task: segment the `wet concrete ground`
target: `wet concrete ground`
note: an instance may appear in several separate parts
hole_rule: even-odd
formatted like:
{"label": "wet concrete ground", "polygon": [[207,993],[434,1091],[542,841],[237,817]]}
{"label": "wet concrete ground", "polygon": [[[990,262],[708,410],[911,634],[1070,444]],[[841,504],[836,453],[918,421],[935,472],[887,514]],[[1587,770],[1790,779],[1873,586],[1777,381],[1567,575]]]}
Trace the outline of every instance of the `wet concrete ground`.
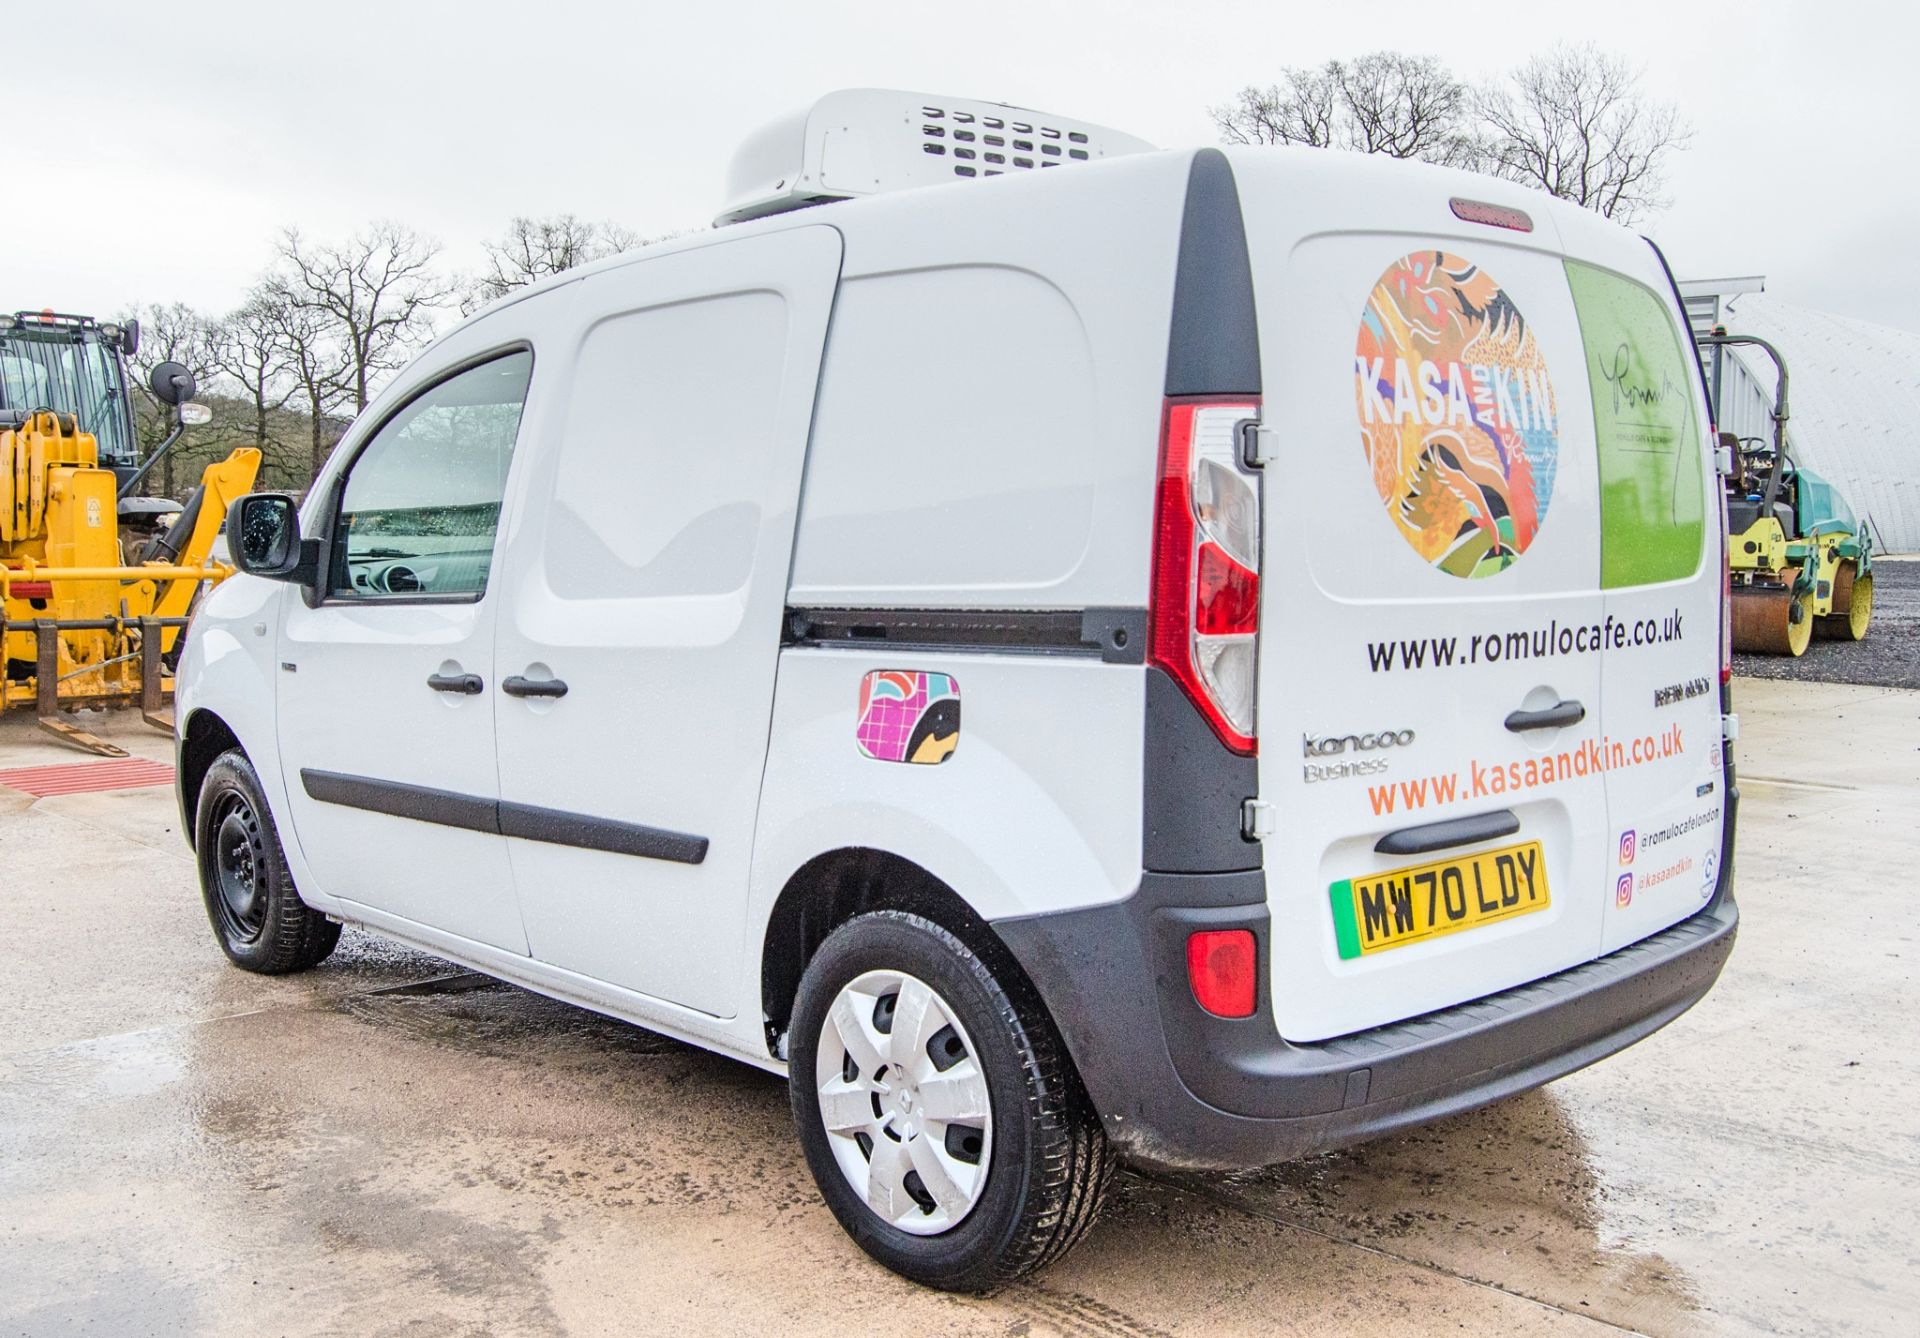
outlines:
{"label": "wet concrete ground", "polygon": [[[0,1334],[936,1333],[1139,1337],[1156,1333],[1915,1332],[1920,1306],[1920,981],[1912,905],[1920,838],[1920,692],[1743,680],[1742,936],[1722,984],[1701,1006],[1649,1042],[1548,1088],[1407,1136],[1261,1173],[1172,1184],[1127,1177],[1082,1249],[1032,1282],[983,1301],[922,1292],[871,1265],[839,1231],[808,1181],[776,1078],[350,932],[330,962],[308,975],[273,981],[232,971],[211,942],[167,789],[35,801],[0,789]],[[15,717],[0,721],[0,766],[75,760]],[[123,718],[108,732],[155,758],[167,742]]]}

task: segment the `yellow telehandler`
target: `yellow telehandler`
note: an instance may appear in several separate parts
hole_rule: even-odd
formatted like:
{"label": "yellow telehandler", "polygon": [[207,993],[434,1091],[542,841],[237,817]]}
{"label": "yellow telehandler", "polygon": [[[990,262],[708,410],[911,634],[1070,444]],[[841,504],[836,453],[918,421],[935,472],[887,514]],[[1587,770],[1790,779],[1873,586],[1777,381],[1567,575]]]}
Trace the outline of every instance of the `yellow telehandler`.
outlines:
{"label": "yellow telehandler", "polygon": [[69,719],[76,710],[138,705],[149,724],[171,732],[172,668],[196,598],[203,587],[224,579],[233,569],[210,558],[230,502],[251,490],[262,458],[258,449],[242,446],[209,467],[185,504],[136,495],[140,482],[191,424],[208,421],[206,407],[190,402],[195,388],[190,370],[170,361],[153,367],[148,384],[174,418],[167,440],[139,462],[124,359],[138,350],[138,323],[116,325],[50,311],[0,314],[0,670],[0,711],[31,705],[44,729],[102,757],[127,754]]}

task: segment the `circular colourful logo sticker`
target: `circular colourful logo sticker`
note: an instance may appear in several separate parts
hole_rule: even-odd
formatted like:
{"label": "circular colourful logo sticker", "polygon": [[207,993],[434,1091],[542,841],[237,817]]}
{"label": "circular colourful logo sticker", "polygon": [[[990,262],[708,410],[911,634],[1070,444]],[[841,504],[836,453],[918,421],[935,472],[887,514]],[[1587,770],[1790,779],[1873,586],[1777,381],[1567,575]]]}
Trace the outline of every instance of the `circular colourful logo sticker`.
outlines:
{"label": "circular colourful logo sticker", "polygon": [[1557,407],[1548,371],[1531,328],[1506,292],[1486,271],[1456,255],[1430,250],[1408,254],[1389,268],[1374,288],[1362,315],[1356,349],[1357,404],[1363,444],[1376,488],[1396,529],[1427,562],[1462,579],[1491,576],[1507,568],[1530,546],[1547,514],[1559,448]]}

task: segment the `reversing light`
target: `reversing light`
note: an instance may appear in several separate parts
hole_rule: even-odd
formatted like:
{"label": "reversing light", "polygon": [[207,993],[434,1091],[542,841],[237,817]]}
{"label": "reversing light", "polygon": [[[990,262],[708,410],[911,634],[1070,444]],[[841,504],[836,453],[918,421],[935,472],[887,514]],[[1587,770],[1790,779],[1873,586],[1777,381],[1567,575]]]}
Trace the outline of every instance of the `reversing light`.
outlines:
{"label": "reversing light", "polygon": [[1226,1018],[1245,1018],[1254,1014],[1257,997],[1257,947],[1252,931],[1245,929],[1194,932],[1187,940],[1187,965],[1190,984],[1196,1001],[1207,1012]]}

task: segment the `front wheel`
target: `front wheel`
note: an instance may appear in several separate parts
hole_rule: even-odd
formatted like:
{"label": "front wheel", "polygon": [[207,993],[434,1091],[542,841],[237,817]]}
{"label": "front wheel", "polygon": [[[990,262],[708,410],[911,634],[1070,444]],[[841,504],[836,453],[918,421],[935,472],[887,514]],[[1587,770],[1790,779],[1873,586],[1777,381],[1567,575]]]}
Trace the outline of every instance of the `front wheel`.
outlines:
{"label": "front wheel", "polygon": [[195,849],[206,910],[220,946],[234,965],[261,974],[284,974],[308,969],[326,958],[337,944],[342,927],[302,903],[289,872],[279,837],[256,774],[245,754],[234,748],[212,763],[202,784],[195,816]]}
{"label": "front wheel", "polygon": [[800,1141],[822,1195],[842,1226],[873,1258],[914,1281],[951,1291],[987,1291],[1037,1269],[1070,1249],[1093,1223],[1112,1168],[1103,1131],[1045,1014],[1020,981],[1003,977],[955,935],[920,915],[889,911],[857,916],[830,935],[809,964],[799,990],[791,1029],[790,1093]]}

